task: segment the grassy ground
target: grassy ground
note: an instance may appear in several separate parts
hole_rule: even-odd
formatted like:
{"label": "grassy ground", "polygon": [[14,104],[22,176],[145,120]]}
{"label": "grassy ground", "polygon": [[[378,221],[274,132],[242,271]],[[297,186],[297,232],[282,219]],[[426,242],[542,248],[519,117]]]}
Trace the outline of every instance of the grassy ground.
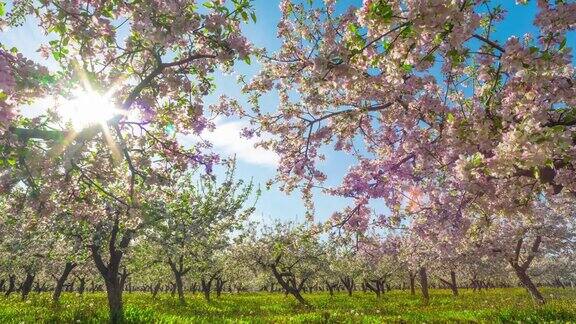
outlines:
{"label": "grassy ground", "polygon": [[[576,290],[566,289],[542,289],[548,303],[542,307],[535,307],[524,290],[516,289],[495,289],[479,292],[462,289],[459,297],[453,297],[448,290],[432,290],[429,305],[423,305],[419,298],[411,296],[407,291],[391,291],[378,300],[373,294],[357,292],[351,297],[341,293],[331,298],[325,293],[306,294],[305,297],[315,306],[312,311],[297,305],[292,298],[279,294],[260,293],[224,295],[207,304],[199,294],[187,296],[187,305],[181,306],[167,293],[154,300],[149,293],[128,293],[124,295],[126,320],[130,323],[252,323],[371,323],[394,322],[504,322],[540,323],[545,322],[576,322]],[[106,298],[104,293],[86,294],[82,297],[70,293],[64,294],[59,306],[52,306],[49,293],[32,294],[28,300],[23,302],[16,295],[7,299],[0,296],[0,323],[35,323],[39,322],[62,323],[101,323],[107,320]]]}

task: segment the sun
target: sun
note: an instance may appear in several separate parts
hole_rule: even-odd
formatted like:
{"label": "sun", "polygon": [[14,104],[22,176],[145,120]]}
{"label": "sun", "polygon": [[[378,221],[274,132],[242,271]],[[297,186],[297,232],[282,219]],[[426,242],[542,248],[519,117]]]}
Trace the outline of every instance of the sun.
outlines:
{"label": "sun", "polygon": [[113,118],[118,115],[123,114],[122,110],[118,109],[112,101],[108,93],[101,94],[90,89],[77,89],[72,91],[72,98],[65,100],[58,108],[58,113],[64,122],[70,123],[74,130],[79,131],[90,126],[99,124],[103,125]]}

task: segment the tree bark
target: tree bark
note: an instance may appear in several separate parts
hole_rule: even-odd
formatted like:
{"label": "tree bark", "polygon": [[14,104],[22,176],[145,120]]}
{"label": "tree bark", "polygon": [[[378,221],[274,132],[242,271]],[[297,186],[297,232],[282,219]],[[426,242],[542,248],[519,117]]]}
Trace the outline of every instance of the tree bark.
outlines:
{"label": "tree bark", "polygon": [[274,276],[280,285],[285,289],[286,293],[293,295],[300,304],[310,308],[312,306],[304,299],[300,293],[306,279],[301,280],[300,284],[298,285],[295,284],[295,281],[292,274],[291,282],[286,281],[282,275],[277,270],[275,265],[271,265],[271,269]]}
{"label": "tree bark", "polygon": [[205,300],[208,302],[210,302],[210,293],[211,289],[212,281],[211,279],[207,280],[206,281],[203,277],[201,280],[201,288],[204,295]]}
{"label": "tree bark", "polygon": [[521,283],[529,293],[533,299],[537,304],[543,305],[545,302],[545,300],[541,293],[538,290],[536,286],[523,268],[518,266],[513,266],[514,270],[517,276]]}
{"label": "tree bark", "polygon": [[9,283],[8,288],[5,293],[5,296],[8,297],[11,293],[15,291],[16,285],[16,276],[14,275],[9,275]]}
{"label": "tree bark", "polygon": [[67,262],[61,275],[58,279],[54,290],[52,298],[54,302],[58,302],[62,292],[63,288],[64,285],[68,277],[72,270],[76,267],[76,263],[71,262]]}
{"label": "tree bark", "polygon": [[220,297],[223,290],[224,286],[226,282],[221,277],[217,277],[219,278],[216,278],[216,290],[217,298],[219,298]]}
{"label": "tree bark", "polygon": [[173,273],[175,280],[175,287],[178,294],[179,303],[184,306],[185,302],[183,282],[183,276],[187,274],[191,268],[184,268],[184,259],[182,254],[175,263],[171,258],[168,259],[168,263]]}
{"label": "tree bark", "polygon": [[334,285],[327,281],[325,283],[331,297],[334,295]]}
{"label": "tree bark", "polygon": [[456,279],[456,274],[454,270],[450,271],[451,281],[451,286],[452,292],[454,296],[458,296],[458,291]]}
{"label": "tree bark", "polygon": [[354,287],[354,281],[351,277],[347,276],[342,278],[341,277],[341,281],[347,291],[349,296],[352,296],[352,294]]}
{"label": "tree bark", "polygon": [[523,238],[518,239],[515,250],[515,256],[508,261],[514,270],[519,280],[522,284],[527,290],[533,299],[537,304],[543,305],[545,301],[543,297],[527,273],[528,268],[535,257],[538,251],[542,238],[541,236],[536,236],[529,253],[525,261],[520,264],[520,258],[519,258],[524,240]]}
{"label": "tree bark", "polygon": [[450,281],[448,281],[440,277],[439,276],[439,280],[451,289],[453,295],[456,296],[458,295],[458,291],[456,279],[456,275],[455,271],[451,270],[450,273]]}
{"label": "tree bark", "polygon": [[119,232],[119,217],[116,215],[113,226],[110,233],[110,239],[108,243],[108,254],[109,252],[108,264],[105,264],[104,260],[101,255],[100,246],[94,245],[89,246],[96,267],[103,278],[105,283],[109,309],[109,319],[111,323],[119,323],[123,322],[123,311],[122,294],[125,282],[128,275],[125,270],[120,274],[120,265],[124,251],[129,245],[132,238],[132,231],[126,231],[118,244],[117,239]]}
{"label": "tree bark", "polygon": [[423,297],[425,303],[428,303],[429,299],[428,279],[426,269],[425,267],[421,267],[419,270],[419,274],[420,280],[421,290]]}
{"label": "tree bark", "polygon": [[26,273],[26,277],[23,283],[22,282],[21,294],[22,300],[25,300],[30,292],[32,288],[34,279],[35,278],[35,274],[27,271]]}
{"label": "tree bark", "polygon": [[85,277],[80,277],[82,278],[79,278],[80,283],[78,289],[78,293],[82,296],[85,290],[86,277],[85,279]]}
{"label": "tree bark", "polygon": [[122,288],[117,280],[105,280],[109,310],[110,323],[123,323],[123,313]]}
{"label": "tree bark", "polygon": [[364,283],[365,287],[371,290],[375,293],[377,298],[380,298],[382,293],[384,290],[384,284],[382,279],[376,279],[371,281],[374,282],[374,285],[367,281]]}
{"label": "tree bark", "polygon": [[155,299],[159,290],[161,286],[160,282],[158,282],[152,289],[152,295],[154,299]]}
{"label": "tree bark", "polygon": [[414,273],[411,271],[410,270],[409,275],[410,289],[411,295],[415,295],[415,283],[416,273]]}

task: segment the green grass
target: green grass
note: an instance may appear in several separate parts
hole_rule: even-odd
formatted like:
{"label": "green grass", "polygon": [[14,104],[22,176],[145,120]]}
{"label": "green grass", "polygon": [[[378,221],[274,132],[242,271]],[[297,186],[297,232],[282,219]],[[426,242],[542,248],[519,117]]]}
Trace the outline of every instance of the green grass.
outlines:
{"label": "green grass", "polygon": [[[153,300],[149,293],[126,293],[124,297],[126,322],[131,323],[298,323],[364,323],[401,322],[520,322],[524,323],[561,322],[576,322],[576,290],[566,289],[542,289],[548,303],[541,307],[534,306],[524,289],[514,288],[510,289],[492,289],[480,292],[461,290],[459,297],[453,297],[448,290],[432,290],[430,303],[424,306],[420,299],[404,291],[391,291],[378,300],[373,294],[357,292],[351,297],[341,293],[331,298],[327,293],[304,294],[315,307],[311,310],[301,307],[289,296],[278,293],[273,294],[265,293],[226,294],[210,303],[205,302],[200,294],[187,296],[187,305],[182,306],[167,293]],[[23,302],[15,295],[8,298],[0,297],[0,323],[99,323],[107,321],[106,297],[104,293],[86,294],[82,296],[65,292],[59,305],[52,305],[49,293],[32,294],[28,300]]]}

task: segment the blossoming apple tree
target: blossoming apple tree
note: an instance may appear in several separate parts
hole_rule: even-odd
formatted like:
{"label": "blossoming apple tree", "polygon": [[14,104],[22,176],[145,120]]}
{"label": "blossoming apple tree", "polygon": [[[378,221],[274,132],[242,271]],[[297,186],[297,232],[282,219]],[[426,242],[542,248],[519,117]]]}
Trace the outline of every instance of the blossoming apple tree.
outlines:
{"label": "blossoming apple tree", "polygon": [[[202,139],[185,147],[177,140],[176,135],[198,134],[215,126],[210,119],[217,114],[228,114],[227,106],[221,105],[210,114],[204,112],[204,97],[215,87],[211,74],[218,69],[229,72],[236,60],[247,59],[252,47],[241,33],[240,25],[255,17],[249,0],[216,1],[200,3],[193,1],[94,2],[90,1],[17,1],[1,16],[1,25],[6,28],[24,23],[38,22],[39,29],[49,36],[47,44],[38,44],[40,52],[56,61],[59,67],[57,71],[50,71],[25,58],[15,49],[2,48],[0,52],[0,105],[1,155],[0,184],[5,191],[23,185],[29,187],[30,203],[42,207],[34,209],[41,215],[48,215],[50,211],[64,207],[74,219],[87,223],[89,229],[98,229],[88,243],[94,261],[106,284],[112,321],[120,321],[122,316],[121,293],[125,278],[120,271],[122,256],[143,225],[152,200],[146,197],[165,181],[166,170],[203,167],[209,172],[219,157],[206,150],[211,145]],[[26,115],[26,104],[39,97],[49,98],[44,115],[32,118]],[[66,115],[64,107],[73,105],[74,114]],[[30,162],[30,152],[42,157]],[[102,248],[107,248],[109,256],[103,257]]]}
{"label": "blossoming apple tree", "polygon": [[[478,210],[490,214],[505,214],[512,218],[531,213],[532,202],[557,196],[574,198],[576,91],[572,49],[567,46],[567,34],[576,28],[576,2],[537,0],[538,11],[533,24],[536,30],[512,36],[502,44],[495,39],[494,31],[506,17],[506,12],[491,1],[460,0],[456,1],[367,0],[359,7],[350,6],[347,10],[336,10],[336,1],[314,4],[285,0],[280,3],[282,18],[277,31],[283,45],[277,52],[262,54],[263,69],[245,88],[254,95],[253,129],[245,134],[273,134],[261,144],[273,149],[282,157],[276,178],[288,192],[300,186],[305,198],[310,202],[312,189],[327,179],[321,168],[327,150],[343,151],[355,156],[354,161],[338,185],[324,190],[332,194],[355,199],[354,205],[338,217],[341,221],[352,220],[357,224],[369,224],[366,208],[372,200],[384,200],[392,212],[381,222],[395,224],[409,215],[425,213],[432,223],[440,218],[452,218],[456,224],[467,210]],[[269,92],[278,93],[279,108],[259,107],[258,96]],[[528,1],[516,1],[519,6]]]}

